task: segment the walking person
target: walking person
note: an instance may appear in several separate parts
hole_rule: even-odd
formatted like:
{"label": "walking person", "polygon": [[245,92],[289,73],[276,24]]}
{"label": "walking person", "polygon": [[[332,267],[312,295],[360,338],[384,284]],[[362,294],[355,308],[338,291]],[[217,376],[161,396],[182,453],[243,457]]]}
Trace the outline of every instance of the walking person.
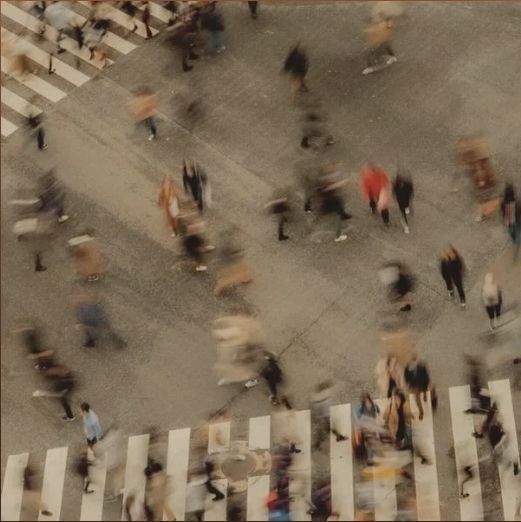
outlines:
{"label": "walking person", "polygon": [[207,490],[205,486],[206,482],[206,478],[204,474],[198,473],[200,474],[192,474],[189,480],[186,497],[186,505],[185,509],[186,513],[186,520],[202,522],[205,509],[205,503],[207,494]]}
{"label": "walking person", "polygon": [[201,22],[201,29],[208,32],[207,52],[210,54],[213,53],[220,53],[226,49],[223,43],[223,34],[225,27],[223,17],[217,8],[217,2],[211,2],[201,10],[201,14],[200,18]]}
{"label": "walking person", "polygon": [[103,260],[100,248],[95,238],[90,237],[88,240],[74,246],[73,255],[75,269],[78,275],[88,282],[98,281],[103,273]]}
{"label": "walking person", "polygon": [[450,299],[454,296],[454,292],[453,287],[456,287],[462,308],[466,308],[466,299],[463,287],[463,277],[465,270],[463,259],[457,250],[451,245],[449,245],[448,249],[443,255],[440,262],[440,268],[441,274],[445,282]]}
{"label": "walking person", "polygon": [[172,237],[176,237],[180,230],[179,216],[180,212],[180,192],[175,185],[171,177],[165,176],[161,184],[161,186],[158,200],[158,204],[164,211],[166,223],[171,232]]}
{"label": "walking person", "polygon": [[39,180],[40,188],[40,192],[39,197],[42,203],[42,211],[47,211],[55,214],[57,218],[57,222],[61,224],[68,220],[69,216],[65,214],[64,210],[65,202],[65,191],[55,174],[54,169],[52,169]]}
{"label": "walking person", "polygon": [[388,287],[388,296],[391,303],[395,302],[402,306],[398,309],[402,312],[410,312],[412,309],[411,299],[415,284],[414,279],[408,268],[402,262],[391,262],[385,264],[383,268],[379,273],[380,280]]}
{"label": "walking person", "polygon": [[512,242],[514,251],[514,259],[516,259],[519,253],[521,242],[521,204],[517,201],[513,183],[507,183],[504,192],[503,198],[501,204],[501,212],[505,228]]}
{"label": "walking person", "polygon": [[176,518],[171,508],[170,508],[168,499],[171,487],[170,482],[170,477],[166,475],[162,465],[157,462],[152,462],[146,467],[144,472],[146,477],[145,503],[144,504],[147,521],[163,520],[163,512],[167,516],[166,520],[175,521]]}
{"label": "walking person", "polygon": [[306,85],[305,80],[309,67],[308,57],[306,51],[301,47],[299,42],[295,47],[291,49],[284,62],[283,71],[290,75],[290,99],[294,102],[298,92],[304,92],[308,90]]}
{"label": "walking person", "polygon": [[150,5],[149,1],[145,1],[144,4],[144,8],[142,12],[142,21],[145,27],[146,33],[146,39],[151,39],[153,36],[149,23],[150,23],[151,12],[150,11]]}
{"label": "walking person", "polygon": [[367,66],[361,73],[366,75],[376,71],[380,67],[395,63],[397,59],[391,45],[393,36],[394,25],[392,19],[380,16],[371,19],[366,30],[369,49],[367,59]]}
{"label": "walking person", "polygon": [[403,174],[398,173],[395,178],[393,185],[393,193],[399,208],[401,214],[402,224],[405,233],[409,235],[409,224],[408,217],[411,211],[411,202],[414,195],[414,190],[413,183],[410,177]]}
{"label": "walking person", "polygon": [[143,88],[136,91],[133,99],[131,102],[131,107],[137,122],[139,123],[143,122],[148,128],[150,132],[148,139],[150,141],[154,140],[157,136],[157,129],[155,121],[155,116],[158,102],[157,95],[147,88]]}
{"label": "walking person", "polygon": [[89,447],[94,446],[98,441],[102,439],[103,435],[103,431],[98,417],[87,402],[82,402],[80,406],[80,413],[82,417],[83,423],[83,428],[87,443]]}
{"label": "walking person", "polygon": [[202,213],[205,205],[211,206],[211,190],[206,172],[197,163],[184,160],[183,165],[182,174],[183,186],[186,194],[190,190],[194,201],[196,202],[200,212]]}
{"label": "walking person", "polygon": [[36,474],[33,465],[30,461],[24,469],[22,478],[23,488],[23,495],[21,499],[22,503],[21,508],[30,508],[33,512],[36,511],[43,516],[50,517],[54,515],[49,510],[46,504],[42,499],[41,490],[37,485]]}
{"label": "walking person", "polygon": [[172,44],[177,48],[180,53],[183,73],[191,71],[193,67],[189,62],[189,60],[198,60],[200,56],[195,53],[196,44],[198,39],[198,20],[199,16],[198,11],[193,10],[190,14],[180,16],[181,19],[179,27],[174,26],[175,32],[171,39]]}
{"label": "walking person", "polygon": [[83,488],[82,486],[83,493],[88,494],[94,493],[94,490],[88,488],[92,482],[92,479],[90,475],[90,471],[93,465],[92,458],[89,446],[82,448],[77,460],[76,465],[76,471],[78,475],[82,478],[83,484]]}
{"label": "walking person", "polygon": [[248,5],[249,9],[252,19],[257,19],[258,1],[248,1]]}
{"label": "walking person", "polygon": [[43,117],[42,113],[38,113],[34,112],[32,104],[35,100],[34,96],[29,105],[28,103],[28,114],[27,121],[28,125],[34,132],[36,136],[36,140],[37,144],[39,150],[44,150],[48,148],[48,145],[45,140],[45,133],[42,122]]}
{"label": "walking person", "polygon": [[279,399],[278,391],[279,387],[284,384],[284,376],[281,368],[275,356],[265,351],[264,358],[264,362],[259,375],[264,378],[268,386],[270,393],[269,400],[274,405],[279,405],[281,401],[288,409],[291,409],[287,398],[283,396]]}
{"label": "walking person", "polygon": [[430,375],[425,362],[421,361],[415,356],[414,359],[406,366],[404,374],[405,382],[409,388],[410,392],[414,394],[416,403],[419,411],[419,421],[423,420],[424,412],[422,401],[422,396],[424,402],[427,401],[427,392],[430,392],[431,398],[432,409],[435,410],[437,406],[437,397],[436,390],[431,380]]}
{"label": "walking person", "polygon": [[389,227],[389,201],[390,197],[389,188],[389,179],[383,169],[373,165],[368,165],[362,168],[359,177],[361,190],[364,197],[368,202],[373,214],[378,210],[381,214],[382,219],[385,225]]}
{"label": "walking person", "polygon": [[204,231],[204,224],[202,220],[197,219],[187,224],[182,240],[186,255],[195,262],[195,270],[198,272],[206,271],[208,267],[205,263],[205,255],[209,250],[213,250],[214,246],[207,245],[203,235]]}
{"label": "walking person", "polygon": [[495,283],[494,275],[490,272],[486,274],[484,284],[482,290],[482,298],[489,320],[489,325],[491,332],[494,332],[498,325],[497,322],[501,316],[502,302],[503,301],[501,288]]}
{"label": "walking person", "polygon": [[129,23],[132,23],[133,27],[128,34],[134,33],[138,28],[135,19],[138,9],[133,1],[123,1],[121,7],[121,8],[128,16]]}
{"label": "walking person", "polygon": [[288,215],[289,215],[291,211],[290,200],[289,196],[290,192],[288,188],[283,189],[276,189],[273,194],[271,201],[264,206],[267,209],[277,217],[278,227],[278,240],[281,241],[288,240],[289,236],[285,235],[284,230],[284,225],[289,219]]}
{"label": "walking person", "polygon": [[402,391],[395,390],[384,413],[384,420],[396,445],[398,450],[408,449],[412,449],[412,442],[411,421],[414,417],[411,412],[407,399]]}

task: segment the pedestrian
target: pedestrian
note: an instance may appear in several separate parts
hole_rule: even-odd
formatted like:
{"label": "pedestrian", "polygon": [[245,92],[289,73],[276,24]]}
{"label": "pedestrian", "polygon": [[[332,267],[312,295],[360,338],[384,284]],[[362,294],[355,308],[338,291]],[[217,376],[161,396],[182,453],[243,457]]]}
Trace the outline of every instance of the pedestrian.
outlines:
{"label": "pedestrian", "polygon": [[135,19],[136,14],[138,9],[133,1],[122,1],[121,9],[128,15],[128,20],[133,26],[133,27],[128,34],[134,33],[138,28]]}
{"label": "pedestrian", "polygon": [[87,402],[82,402],[80,406],[80,413],[82,417],[83,423],[83,428],[87,443],[89,447],[94,446],[98,441],[102,439],[103,435],[103,431],[99,421],[98,417]]}
{"label": "pedestrian", "polygon": [[373,165],[367,165],[361,169],[359,177],[361,190],[364,197],[368,202],[373,214],[378,210],[381,214],[382,219],[385,225],[389,227],[389,201],[390,197],[389,180],[383,169]]}
{"label": "pedestrian", "polygon": [[345,441],[348,437],[340,433],[337,429],[334,423],[331,422],[330,411],[332,404],[332,385],[328,380],[317,385],[313,396],[311,408],[312,416],[317,423],[317,429],[316,438],[314,446],[314,450],[319,450],[327,435],[331,433],[335,436],[337,442]]}
{"label": "pedestrian", "polygon": [[195,265],[195,270],[198,272],[206,271],[208,267],[205,263],[205,254],[210,250],[214,248],[213,246],[207,245],[203,234],[204,232],[204,224],[202,220],[198,219],[187,224],[182,240],[183,245],[186,255],[194,261]]}
{"label": "pedestrian", "polygon": [[363,70],[362,74],[366,75],[376,71],[380,67],[395,63],[397,59],[391,45],[393,36],[394,25],[392,19],[384,16],[378,16],[371,19],[366,30],[369,49],[367,59],[367,67]]}
{"label": "pedestrian", "polygon": [[43,14],[43,19],[57,31],[56,42],[57,49],[56,50],[57,54],[65,53],[65,49],[60,46],[60,41],[65,37],[63,33],[70,27],[71,18],[72,14],[68,6],[66,6],[69,2],[54,1],[45,10]]}
{"label": "pedestrian", "polygon": [[223,43],[223,34],[225,27],[223,17],[217,8],[217,2],[213,1],[203,8],[201,12],[201,29],[208,32],[207,52],[212,53],[214,52],[219,53],[225,50],[226,48]]}
{"label": "pedestrian", "polygon": [[170,477],[166,475],[161,464],[157,462],[152,462],[146,467],[144,471],[146,478],[145,503],[145,514],[148,521],[164,520],[163,513],[166,515],[166,520],[175,521],[176,517],[169,505],[168,498],[170,494]]}
{"label": "pedestrian", "polygon": [[465,267],[463,259],[457,250],[451,245],[450,245],[443,255],[440,262],[440,268],[441,274],[445,282],[450,299],[454,297],[454,286],[456,287],[462,308],[466,308],[466,299],[463,287],[463,278],[465,271]]}
{"label": "pedestrian", "polygon": [[414,394],[419,413],[419,420],[421,421],[424,415],[424,411],[421,398],[423,395],[423,401],[427,402],[427,392],[430,392],[431,396],[432,409],[435,410],[437,406],[437,397],[436,390],[431,380],[426,364],[416,357],[405,367],[404,378],[410,391]]}
{"label": "pedestrian", "polygon": [[411,412],[408,402],[403,392],[395,389],[384,414],[384,420],[389,431],[396,445],[399,450],[408,449],[412,449],[412,442],[411,421],[414,417]]}
{"label": "pedestrian", "polygon": [[507,183],[505,187],[503,198],[501,204],[501,212],[505,228],[512,242],[514,253],[514,259],[516,259],[519,253],[521,242],[521,203],[517,202],[515,191],[514,187],[512,183]]}
{"label": "pedestrian", "polygon": [[289,410],[291,408],[286,397],[284,396],[279,399],[278,393],[278,389],[285,381],[282,370],[275,356],[265,351],[263,365],[260,374],[265,380],[268,386],[270,393],[269,400],[274,405],[278,405],[280,400]]}
{"label": "pedestrian", "polygon": [[155,121],[155,116],[158,102],[157,95],[147,88],[142,88],[134,92],[134,97],[131,103],[131,107],[134,113],[137,122],[139,123],[143,122],[148,128],[150,132],[148,139],[150,141],[154,140],[157,136],[157,129]]}
{"label": "pedestrian", "polygon": [[84,242],[74,247],[73,254],[76,272],[83,278],[89,282],[98,281],[103,273],[103,260],[99,246],[95,238],[90,237],[90,240]]}
{"label": "pedestrian", "polygon": [[42,498],[41,489],[37,483],[37,477],[33,465],[29,462],[23,471],[22,481],[23,485],[23,494],[21,498],[22,508],[29,507],[34,511],[38,511],[38,513],[44,516],[49,517],[54,516],[49,510]]}
{"label": "pedestrian", "polygon": [[150,5],[149,1],[145,1],[144,3],[143,1],[144,8],[142,11],[142,21],[145,27],[146,33],[146,39],[150,39],[154,36],[149,25],[151,13],[150,12]]}
{"label": "pedestrian", "polygon": [[195,50],[198,38],[198,20],[199,16],[198,11],[194,10],[188,14],[181,16],[180,26],[175,27],[175,32],[171,39],[172,44],[177,48],[180,53],[183,72],[188,72],[194,68],[189,62],[189,60],[196,60],[200,58],[195,52]]}
{"label": "pedestrian", "polygon": [[331,486],[329,480],[323,479],[318,482],[311,495],[311,502],[312,506],[309,511],[313,518],[313,520],[324,521],[331,521],[330,516],[339,521],[339,514],[332,511],[332,499]]}
{"label": "pedestrian", "polygon": [[290,75],[290,99],[294,102],[298,92],[305,92],[308,90],[306,85],[305,80],[309,67],[308,57],[306,51],[298,44],[291,49],[284,62],[283,71]]}
{"label": "pedestrian", "polygon": [[303,119],[302,132],[303,137],[300,144],[302,148],[307,149],[311,148],[312,150],[319,151],[326,147],[334,144],[334,139],[328,132],[325,123],[327,117],[316,110],[306,112]]}
{"label": "pedestrian", "polygon": [[77,460],[76,465],[76,471],[83,481],[83,488],[82,486],[83,493],[88,494],[94,493],[94,490],[88,488],[91,483],[92,483],[92,479],[90,475],[90,471],[93,464],[89,446],[82,448]]}
{"label": "pedestrian", "polygon": [[482,298],[489,320],[490,331],[494,332],[498,325],[497,322],[501,316],[502,302],[503,301],[501,288],[495,283],[494,275],[490,272],[485,275],[485,279],[482,291]]}
{"label": "pedestrian", "polygon": [[415,284],[414,279],[408,268],[402,262],[390,262],[385,265],[379,273],[380,280],[388,287],[388,296],[391,303],[395,302],[402,306],[398,309],[402,312],[410,312],[412,309],[411,299]]}
{"label": "pedestrian", "polygon": [[56,176],[54,169],[50,169],[39,181],[40,187],[39,197],[42,203],[42,207],[41,210],[53,213],[57,216],[57,223],[61,224],[68,220],[69,216],[65,214],[64,210],[65,202],[65,192],[63,187]]}
{"label": "pedestrian", "polygon": [[31,320],[28,323],[22,326],[20,330],[17,331],[21,333],[21,339],[23,344],[27,351],[27,357],[32,363],[36,362],[35,369],[40,371],[52,365],[54,361],[54,351],[45,348],[41,331]]}
{"label": "pedestrian", "polygon": [[223,236],[224,247],[222,249],[222,255],[225,265],[219,272],[216,286],[213,293],[218,297],[225,290],[241,284],[249,284],[252,280],[252,276],[250,268],[245,259],[245,254],[243,249],[238,244],[234,244],[232,237],[234,232],[228,231]]}
{"label": "pedestrian", "polygon": [[211,206],[211,190],[207,175],[204,169],[196,163],[191,161],[183,160],[182,174],[183,186],[186,193],[190,192],[200,211],[202,214],[205,204]]}
{"label": "pedestrian", "polygon": [[107,431],[104,436],[93,448],[97,459],[103,459],[106,464],[107,470],[107,489],[106,487],[107,496],[105,497],[107,501],[113,501],[123,494],[124,490],[124,486],[126,462],[126,439],[121,431],[116,425],[112,425]]}
{"label": "pedestrian", "polygon": [[171,177],[165,176],[161,184],[161,186],[158,200],[158,204],[164,211],[166,223],[171,232],[172,237],[176,237],[180,230],[179,216],[180,212],[180,191],[175,185]]}
{"label": "pedestrian", "polygon": [[410,177],[400,173],[398,173],[395,178],[393,185],[393,193],[399,208],[401,215],[403,228],[405,233],[409,235],[409,224],[408,217],[411,211],[411,201],[414,195],[414,190],[413,183]]}
{"label": "pedestrian", "polygon": [[186,501],[186,505],[185,509],[186,513],[186,520],[191,521],[195,520],[199,522],[202,522],[205,509],[205,502],[207,494],[207,490],[205,486],[206,482],[206,478],[204,474],[199,473],[197,474],[192,474],[189,481],[187,488]]}
{"label": "pedestrian", "polygon": [[257,19],[258,1],[248,1],[248,5],[249,9],[252,19]]}
{"label": "pedestrian", "polygon": [[44,377],[51,383],[53,390],[51,393],[40,390],[36,390],[33,394],[34,397],[41,397],[46,396],[58,398],[65,414],[61,419],[65,421],[74,421],[75,418],[69,403],[68,398],[75,386],[75,379],[73,374],[66,366],[53,362],[52,364],[42,370]]}
{"label": "pedestrian", "polygon": [[278,240],[281,241],[288,240],[289,236],[285,235],[284,230],[284,225],[289,219],[288,215],[291,213],[290,198],[290,192],[288,188],[276,189],[273,194],[271,201],[264,206],[267,209],[277,217],[278,227]]}
{"label": "pedestrian", "polygon": [[[48,148],[48,145],[45,140],[45,132],[42,123],[43,118],[42,113],[35,112],[32,103],[29,103],[27,110],[27,122],[30,128],[33,129],[36,139],[37,145],[39,150],[44,150]],[[31,102],[35,101],[34,96]]]}

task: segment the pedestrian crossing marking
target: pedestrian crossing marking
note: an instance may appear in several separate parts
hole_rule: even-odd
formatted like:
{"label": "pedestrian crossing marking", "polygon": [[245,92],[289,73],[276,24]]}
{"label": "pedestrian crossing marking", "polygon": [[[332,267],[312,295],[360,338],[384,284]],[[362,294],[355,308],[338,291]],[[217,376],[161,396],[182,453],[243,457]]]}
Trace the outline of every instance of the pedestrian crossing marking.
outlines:
{"label": "pedestrian crossing marking", "polygon": [[[1,13],[36,34],[40,34],[42,22],[30,13],[15,6],[12,2],[6,1],[0,2],[0,9]],[[77,42],[68,36],[62,35],[63,39],[60,42],[60,46],[68,52],[76,57],[81,59],[87,62],[91,65],[99,69],[103,68],[104,65],[95,60],[90,60],[90,51],[85,47],[79,51]],[[58,31],[48,24],[45,24],[45,38],[55,44],[58,36]],[[107,66],[115,63],[107,58]]]}
{"label": "pedestrian crossing marking", "polygon": [[42,113],[42,110],[35,106],[27,102],[22,98],[13,92],[1,85],[1,102],[3,103],[23,116],[27,118],[32,115],[37,115]]}
{"label": "pedestrian crossing marking", "polygon": [[[56,74],[75,86],[80,86],[89,81],[89,77],[81,72],[58,59],[53,57],[52,62],[52,66]],[[50,55],[28,41],[24,39],[24,43],[28,49],[27,57],[41,66],[48,71]],[[9,31],[4,29],[6,35],[16,39],[16,36]]]}
{"label": "pedestrian crossing marking", "polygon": [[51,515],[47,516],[40,511],[38,521],[59,521],[62,503],[68,448],[62,447],[49,450],[47,452],[42,488],[42,502],[45,503],[45,507],[50,511]]}
{"label": "pedestrian crossing marking", "polygon": [[7,137],[18,129],[18,127],[14,124],[7,120],[3,117],[1,117],[1,132],[2,136]]}
{"label": "pedestrian crossing marking", "polygon": [[[168,501],[175,515],[177,520],[184,520],[185,514],[187,482],[190,444],[190,428],[184,429],[170,430],[168,440],[167,467],[166,473],[170,476],[171,484],[171,493]],[[164,520],[167,519],[165,515]]]}
{"label": "pedestrian crossing marking", "polygon": [[24,471],[28,463],[29,453],[9,456],[7,460],[6,469],[4,476],[4,481],[2,489],[1,502],[1,521],[16,521],[20,520],[20,516],[23,492]]}
{"label": "pedestrian crossing marking", "polygon": [[1,71],[16,81],[21,83],[38,94],[46,98],[52,102],[58,102],[66,96],[66,93],[31,73],[27,74],[25,78],[16,78],[11,75],[7,59],[2,56],[0,61],[1,63]]}
{"label": "pedestrian crossing marking", "polygon": [[465,493],[469,492],[467,498],[459,498],[461,521],[474,521],[483,520],[483,509],[479,470],[476,442],[472,435],[474,431],[474,424],[472,416],[464,413],[471,405],[470,387],[468,385],[449,388],[449,395],[457,472],[459,488],[465,478],[464,466],[472,466],[474,477],[465,484]]}

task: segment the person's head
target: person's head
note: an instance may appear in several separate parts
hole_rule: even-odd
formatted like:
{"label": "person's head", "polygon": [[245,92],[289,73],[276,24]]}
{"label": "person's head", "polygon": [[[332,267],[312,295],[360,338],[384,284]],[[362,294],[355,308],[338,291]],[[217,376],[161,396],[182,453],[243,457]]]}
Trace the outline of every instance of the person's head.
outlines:
{"label": "person's head", "polygon": [[453,245],[449,243],[445,255],[446,258],[452,260],[457,258],[458,256],[459,258],[459,254],[458,252]]}
{"label": "person's head", "polygon": [[90,410],[90,405],[86,402],[82,402],[80,405],[80,412],[82,416],[89,414]]}

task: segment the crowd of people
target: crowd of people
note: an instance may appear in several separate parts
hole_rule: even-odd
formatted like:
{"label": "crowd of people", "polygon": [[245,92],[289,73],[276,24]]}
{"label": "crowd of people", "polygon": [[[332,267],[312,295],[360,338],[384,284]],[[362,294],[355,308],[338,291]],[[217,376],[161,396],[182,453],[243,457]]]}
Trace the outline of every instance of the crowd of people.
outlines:
{"label": "crowd of people", "polygon": [[[364,483],[391,476],[406,482],[412,479],[411,463],[416,455],[428,467],[435,456],[425,453],[421,440],[412,443],[412,419],[423,421],[426,409],[436,412],[437,392],[425,361],[419,357],[406,321],[413,309],[416,278],[406,264],[398,260],[385,263],[378,274],[390,304],[388,317],[402,322],[382,333],[382,353],[375,367],[379,397],[385,398],[385,408],[380,408],[366,390],[354,410],[352,433],[343,433],[329,414],[334,397],[332,381],[318,383],[310,400],[314,431],[313,449],[320,452],[330,432],[336,444],[350,444],[360,464],[357,520],[371,520],[376,506],[364,493]],[[291,49],[281,69],[290,77],[289,97],[301,121],[300,145],[307,155],[296,163],[297,186],[278,187],[265,207],[276,219],[278,241],[290,240],[286,224],[294,220],[300,206],[306,214],[314,214],[317,219],[335,216],[334,242],[343,242],[349,238],[343,224],[353,217],[345,208],[347,176],[329,153],[335,142],[324,106],[306,80],[310,62],[304,46],[300,42]],[[212,206],[211,177],[200,162],[186,157],[179,168],[179,175],[164,177],[159,188],[158,205],[163,213],[168,233],[177,240],[195,272],[208,271],[208,255],[216,249],[224,261],[213,292],[216,296],[254,280],[243,249],[232,232],[224,235],[217,250],[208,240],[203,214]],[[265,382],[269,401],[280,415],[291,415],[293,407],[281,357],[269,351],[258,319],[246,314],[225,315],[212,324],[217,356],[214,369],[218,386],[238,384],[249,390]],[[104,276],[104,259],[93,229],[68,241],[74,266],[82,285],[75,306],[78,325],[85,335],[83,346],[89,350],[108,340],[121,349],[127,344],[113,328],[102,299],[93,285]],[[468,136],[457,144],[457,156],[473,181],[481,220],[499,214],[513,246],[513,255],[517,259],[521,238],[521,206],[512,183],[506,183],[502,196],[484,139]],[[173,17],[168,23],[169,40],[180,53],[182,71],[189,72],[203,51],[209,56],[224,51],[225,20],[216,2],[165,2]],[[65,212],[65,189],[53,170],[42,177],[35,198],[13,201],[22,215],[13,228],[18,239],[30,245],[35,271],[45,272],[44,253],[57,227],[70,219]],[[104,432],[97,416],[86,401],[79,405],[86,439],[78,453],[77,475],[81,476],[83,493],[92,493],[92,469],[103,459],[108,459],[107,502],[123,495],[124,437],[117,425]],[[359,172],[360,193],[372,213],[380,216],[386,229],[394,218],[391,200],[395,200],[403,233],[409,234],[413,215],[413,199],[418,189],[411,174],[400,167],[393,177],[380,166],[369,162]],[[56,53],[64,52],[60,45],[63,33],[72,35],[80,49],[87,48],[92,60],[107,60],[102,41],[112,23],[103,2],[92,2],[90,15],[83,25],[76,24],[70,10],[61,2],[39,2],[33,7],[43,22],[42,31],[49,25],[57,32]],[[76,374],[59,362],[56,353],[45,345],[41,329],[32,321],[19,328],[31,363],[50,390],[36,390],[33,396],[57,398],[64,410],[63,421],[76,420],[69,398],[76,385]],[[171,483],[164,469],[161,434],[151,435],[150,459],[144,471],[147,492],[142,506],[133,492],[126,493],[124,508],[128,520],[161,520],[164,512],[171,521],[176,517],[168,503]],[[299,479],[291,472],[295,456],[302,452],[300,435],[288,430],[272,451],[272,489],[266,501],[271,520],[290,520],[290,481]],[[212,414],[198,430],[202,440],[194,466],[190,469],[186,509],[188,516],[201,521],[209,494],[216,503],[226,497],[215,484],[217,464],[207,452],[208,424],[217,420]],[[481,384],[475,360],[471,380],[472,402],[467,413],[486,416],[475,432],[475,437],[489,437],[493,458],[512,463],[514,475],[519,472],[519,461],[502,451],[509,434],[500,421],[498,408]],[[372,15],[367,31],[369,42],[367,75],[397,61],[392,45],[393,18],[380,12]],[[451,243],[439,257],[440,284],[444,283],[450,299],[457,293],[462,310],[467,306],[464,257]],[[130,105],[137,122],[147,127],[150,141],[159,137],[156,117],[158,98],[151,88],[137,90]],[[503,292],[492,272],[485,275],[481,296],[492,333],[501,326]],[[322,478],[314,486],[308,509],[314,520],[340,519],[332,507],[330,481]],[[149,2],[122,2],[121,7],[136,31],[138,15],[151,39]],[[47,148],[41,117],[32,114],[28,121],[41,151]],[[413,496],[399,500],[401,505],[409,506],[403,516],[412,521],[415,517]],[[13,65],[25,74],[29,69],[22,49]],[[240,506],[231,501],[228,515],[240,521]],[[43,499],[29,494],[44,515],[49,513]],[[258,2],[247,2],[252,18],[258,18]],[[409,397],[413,396],[417,414],[413,414]],[[465,469],[469,481],[474,471],[469,467]],[[25,489],[31,490],[29,477]],[[463,497],[465,480],[460,486]]]}

